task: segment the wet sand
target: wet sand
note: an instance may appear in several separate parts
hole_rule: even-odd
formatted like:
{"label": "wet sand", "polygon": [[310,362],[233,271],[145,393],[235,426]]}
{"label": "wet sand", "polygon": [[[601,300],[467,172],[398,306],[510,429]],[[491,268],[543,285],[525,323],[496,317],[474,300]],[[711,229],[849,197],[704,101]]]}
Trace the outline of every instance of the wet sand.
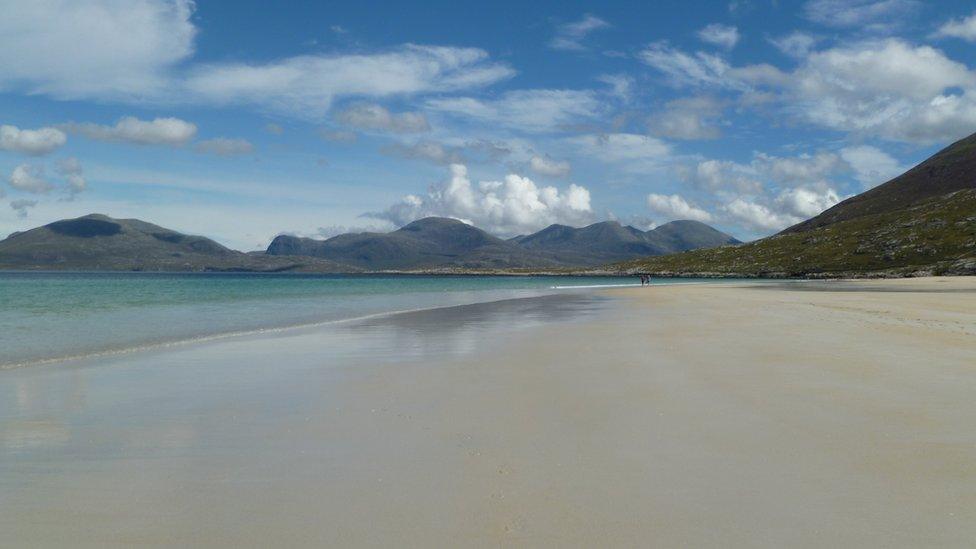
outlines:
{"label": "wet sand", "polygon": [[410,313],[343,326],[221,341],[172,350],[0,372],[0,546],[430,546],[965,547],[976,535],[976,278],[782,284],[674,286],[611,290]]}

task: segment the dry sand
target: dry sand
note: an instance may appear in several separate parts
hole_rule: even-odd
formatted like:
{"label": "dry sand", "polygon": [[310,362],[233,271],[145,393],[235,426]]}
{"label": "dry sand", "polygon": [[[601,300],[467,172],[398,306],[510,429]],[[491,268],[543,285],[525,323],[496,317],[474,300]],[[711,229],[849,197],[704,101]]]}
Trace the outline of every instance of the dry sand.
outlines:
{"label": "dry sand", "polygon": [[[43,409],[50,424],[20,427],[19,446],[7,444],[0,475],[0,545],[343,546],[456,547],[460,546],[853,547],[969,547],[976,537],[976,278],[933,279],[753,285],[672,286],[608,291],[612,299],[583,304],[574,317],[539,322],[551,309],[502,313],[466,308],[393,317],[330,335],[311,333],[227,342],[114,363],[10,373],[0,380],[27,392],[57,385],[53,378],[84,376],[86,421],[69,421],[80,410],[63,404]],[[31,460],[15,459],[34,429],[59,431],[53,443],[30,446]],[[9,421],[32,421],[25,412],[9,414],[0,434],[13,441]],[[215,359],[233,362],[236,370],[215,369]],[[183,390],[176,404],[157,393]],[[167,371],[147,381],[132,372]],[[273,377],[265,373],[283,361],[290,365]],[[498,322],[465,324],[479,314]],[[130,396],[125,405],[97,405]],[[135,411],[135,418],[105,417]]]}

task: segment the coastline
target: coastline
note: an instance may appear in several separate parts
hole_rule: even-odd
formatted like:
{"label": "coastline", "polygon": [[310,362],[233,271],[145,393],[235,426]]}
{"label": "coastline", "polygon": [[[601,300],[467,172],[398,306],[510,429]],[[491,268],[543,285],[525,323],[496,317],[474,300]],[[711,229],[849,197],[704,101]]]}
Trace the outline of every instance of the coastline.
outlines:
{"label": "coastline", "polygon": [[652,539],[659,545],[792,546],[960,546],[976,536],[976,459],[973,392],[976,388],[976,278],[921,279],[752,284],[725,283],[612,289],[428,310],[373,318],[327,329],[300,329],[54,367],[0,371],[0,542],[7,544],[262,546],[499,545],[556,546],[637,545]]}

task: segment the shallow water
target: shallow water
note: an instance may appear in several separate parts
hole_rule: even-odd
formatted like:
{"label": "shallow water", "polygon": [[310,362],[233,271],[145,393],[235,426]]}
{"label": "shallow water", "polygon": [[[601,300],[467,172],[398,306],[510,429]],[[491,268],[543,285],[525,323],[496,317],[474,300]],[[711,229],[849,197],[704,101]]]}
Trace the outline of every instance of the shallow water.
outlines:
{"label": "shallow water", "polygon": [[371,276],[323,275],[92,273],[0,273],[0,368],[20,366],[44,360],[83,356],[237,333],[344,320],[385,313],[473,303],[570,291],[579,287],[633,285],[634,278],[494,276]]}

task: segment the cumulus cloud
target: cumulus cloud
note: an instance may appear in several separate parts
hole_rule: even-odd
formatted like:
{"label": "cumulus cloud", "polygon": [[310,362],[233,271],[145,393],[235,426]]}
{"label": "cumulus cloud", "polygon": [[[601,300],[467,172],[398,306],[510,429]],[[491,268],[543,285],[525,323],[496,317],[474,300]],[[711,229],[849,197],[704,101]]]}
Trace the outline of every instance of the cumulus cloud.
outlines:
{"label": "cumulus cloud", "polygon": [[720,137],[721,133],[716,120],[722,111],[722,103],[712,98],[706,97],[692,97],[668,101],[663,111],[651,117],[648,123],[649,131],[655,135],[674,139],[691,140],[714,139]]}
{"label": "cumulus cloud", "polygon": [[196,29],[190,21],[194,7],[193,0],[91,0],[83,2],[68,2],[0,0],[0,86],[20,88],[32,94],[45,94],[64,99],[105,98],[139,99],[157,94],[166,85],[171,67],[191,56]]}
{"label": "cumulus cloud", "polygon": [[185,81],[185,89],[195,98],[220,104],[251,104],[296,117],[317,119],[324,117],[336,97],[344,96],[383,97],[430,92],[455,91],[479,87],[509,78],[515,74],[507,65],[489,62],[487,52],[480,49],[407,44],[387,52],[367,54],[325,55],[300,56],[262,64],[233,63],[229,64],[212,64],[194,67]]}
{"label": "cumulus cloud", "polygon": [[918,142],[946,141],[969,134],[976,125],[976,76],[964,64],[951,60],[940,51],[928,46],[913,46],[897,39],[867,42],[813,53],[795,73],[792,79],[802,116],[811,122],[832,129],[876,136],[887,139]]}
{"label": "cumulus cloud", "polygon": [[779,188],[806,185],[825,186],[827,180],[836,175],[846,173],[851,167],[837,154],[829,152],[813,154],[803,154],[792,157],[780,157],[757,152],[748,164],[712,159],[701,161],[694,166],[680,165],[674,169],[681,179],[702,189],[714,192],[733,192],[741,194],[759,194],[770,188]]}
{"label": "cumulus cloud", "polygon": [[46,193],[53,189],[55,186],[45,179],[43,167],[26,164],[22,164],[15,167],[8,179],[10,186],[20,191],[35,194],[41,194]]}
{"label": "cumulus cloud", "polygon": [[431,99],[426,104],[432,110],[455,116],[529,132],[548,132],[560,130],[573,123],[594,118],[601,112],[602,106],[594,92],[586,90],[533,89],[510,91],[493,100],[484,100],[467,97]]}
{"label": "cumulus cloud", "polygon": [[812,51],[818,40],[815,36],[801,31],[795,31],[787,35],[775,38],[769,38],[768,41],[781,52],[788,56],[796,58],[804,58]]}
{"label": "cumulus cloud", "polygon": [[0,125],[0,150],[12,151],[34,156],[44,155],[54,151],[64,145],[67,139],[65,133],[56,128],[44,127],[35,130],[21,129],[12,125]]}
{"label": "cumulus cloud", "polygon": [[[710,159],[701,161],[694,165],[679,165],[674,170],[681,180],[713,195],[725,204],[717,211],[720,218],[753,231],[764,232],[779,230],[818,214],[837,203],[841,198],[832,181],[834,177],[859,173],[840,153],[828,152],[782,157],[756,152],[749,163]],[[854,153],[876,160],[869,151],[857,149]]]}
{"label": "cumulus cloud", "polygon": [[157,118],[150,121],[137,119],[131,116],[120,118],[114,126],[102,125],[91,123],[70,123],[63,126],[66,131],[83,135],[91,139],[114,142],[122,142],[143,145],[159,145],[180,146],[191,140],[197,134],[197,126],[192,123],[173,117]]}
{"label": "cumulus cloud", "polygon": [[557,26],[556,36],[549,42],[549,46],[553,49],[575,51],[586,49],[582,43],[586,36],[596,30],[602,29],[610,27],[610,24],[600,18],[587,13],[578,21]]}
{"label": "cumulus cloud", "polygon": [[735,221],[753,230],[764,232],[775,231],[783,229],[801,221],[799,217],[777,213],[766,206],[743,198],[737,198],[723,207],[723,211]]}
{"label": "cumulus cloud", "polygon": [[920,2],[913,0],[809,0],[805,6],[805,15],[810,20],[827,26],[841,28],[857,28],[874,31],[882,31],[889,30],[895,27],[905,18],[917,12],[921,6]]}
{"label": "cumulus cloud", "polygon": [[244,139],[219,137],[211,139],[200,141],[194,147],[197,152],[216,155],[226,157],[246,155],[254,152],[254,146],[248,141]]}
{"label": "cumulus cloud", "polygon": [[649,209],[656,214],[660,215],[671,220],[695,220],[709,223],[712,219],[712,215],[703,209],[697,207],[687,202],[684,198],[677,194],[667,195],[650,193],[647,197],[647,204]]}
{"label": "cumulus cloud", "polygon": [[448,180],[430,187],[424,196],[408,195],[383,212],[365,214],[369,217],[386,220],[400,226],[417,219],[429,216],[453,217],[500,235],[512,235],[533,232],[554,223],[577,225],[590,222],[592,218],[589,190],[573,184],[564,190],[551,186],[538,186],[529,178],[515,174],[508,175],[501,181],[482,181],[476,185],[470,182],[465,165],[453,164],[450,168],[450,176]]}
{"label": "cumulus cloud", "polygon": [[764,185],[757,179],[761,176],[753,166],[743,165],[729,161],[710,159],[698,163],[694,166],[678,165],[675,170],[680,179],[701,189],[713,192],[732,192],[754,194],[762,192]]}
{"label": "cumulus cloud", "polygon": [[835,190],[827,188],[819,192],[813,189],[800,187],[801,188],[784,189],[776,198],[776,202],[782,213],[804,219],[815,216],[839,202],[840,198]]}
{"label": "cumulus cloud", "polygon": [[421,160],[437,164],[446,165],[464,162],[463,156],[458,149],[435,142],[429,141],[422,141],[411,144],[396,143],[383,148],[381,152],[388,155],[409,159]]}
{"label": "cumulus cloud", "polygon": [[336,112],[333,116],[340,123],[359,130],[398,133],[415,133],[426,132],[430,130],[430,126],[424,114],[419,112],[410,112],[394,113],[380,105],[368,103],[356,103]]}
{"label": "cumulus cloud", "polygon": [[936,37],[949,37],[958,38],[970,42],[976,42],[976,13],[967,17],[948,21],[938,28],[935,34]]}
{"label": "cumulus cloud", "polygon": [[798,187],[782,189],[780,193],[771,199],[763,197],[756,198],[738,197],[723,206],[722,211],[730,220],[753,230],[766,233],[781,230],[821,213],[839,202],[841,198],[834,189],[827,187],[821,188]]}
{"label": "cumulus cloud", "polygon": [[530,160],[529,168],[537,174],[556,177],[563,177],[569,174],[571,168],[569,162],[565,161],[555,160],[547,156],[534,155]]}
{"label": "cumulus cloud", "polygon": [[740,38],[738,29],[734,26],[716,23],[710,24],[698,31],[697,36],[703,41],[720,47],[729,50],[733,48],[738,42]]}
{"label": "cumulus cloud", "polygon": [[68,200],[72,200],[79,194],[83,192],[87,189],[87,182],[84,176],[82,167],[78,159],[73,157],[69,157],[60,161],[57,166],[58,173],[64,177],[66,181],[66,189],[69,196]]}
{"label": "cumulus cloud", "polygon": [[924,144],[951,141],[969,134],[976,125],[976,74],[964,64],[949,58],[940,50],[927,46],[915,46],[899,39],[891,38],[880,40],[867,40],[809,53],[794,71],[787,73],[768,65],[732,67],[724,59],[704,53],[688,54],[660,42],[641,52],[641,59],[665,74],[671,84],[691,88],[712,88],[742,93],[743,103],[762,96],[769,103],[779,101],[784,115],[825,128],[855,134],[862,138],[869,137]]}
{"label": "cumulus cloud", "polygon": [[39,203],[35,200],[21,199],[11,201],[9,205],[16,213],[19,218],[26,218],[28,214],[28,209],[34,207]]}
{"label": "cumulus cloud", "polygon": [[876,147],[864,145],[843,148],[840,152],[841,157],[852,169],[856,178],[866,190],[885,182],[903,173],[907,169],[894,158]]}

